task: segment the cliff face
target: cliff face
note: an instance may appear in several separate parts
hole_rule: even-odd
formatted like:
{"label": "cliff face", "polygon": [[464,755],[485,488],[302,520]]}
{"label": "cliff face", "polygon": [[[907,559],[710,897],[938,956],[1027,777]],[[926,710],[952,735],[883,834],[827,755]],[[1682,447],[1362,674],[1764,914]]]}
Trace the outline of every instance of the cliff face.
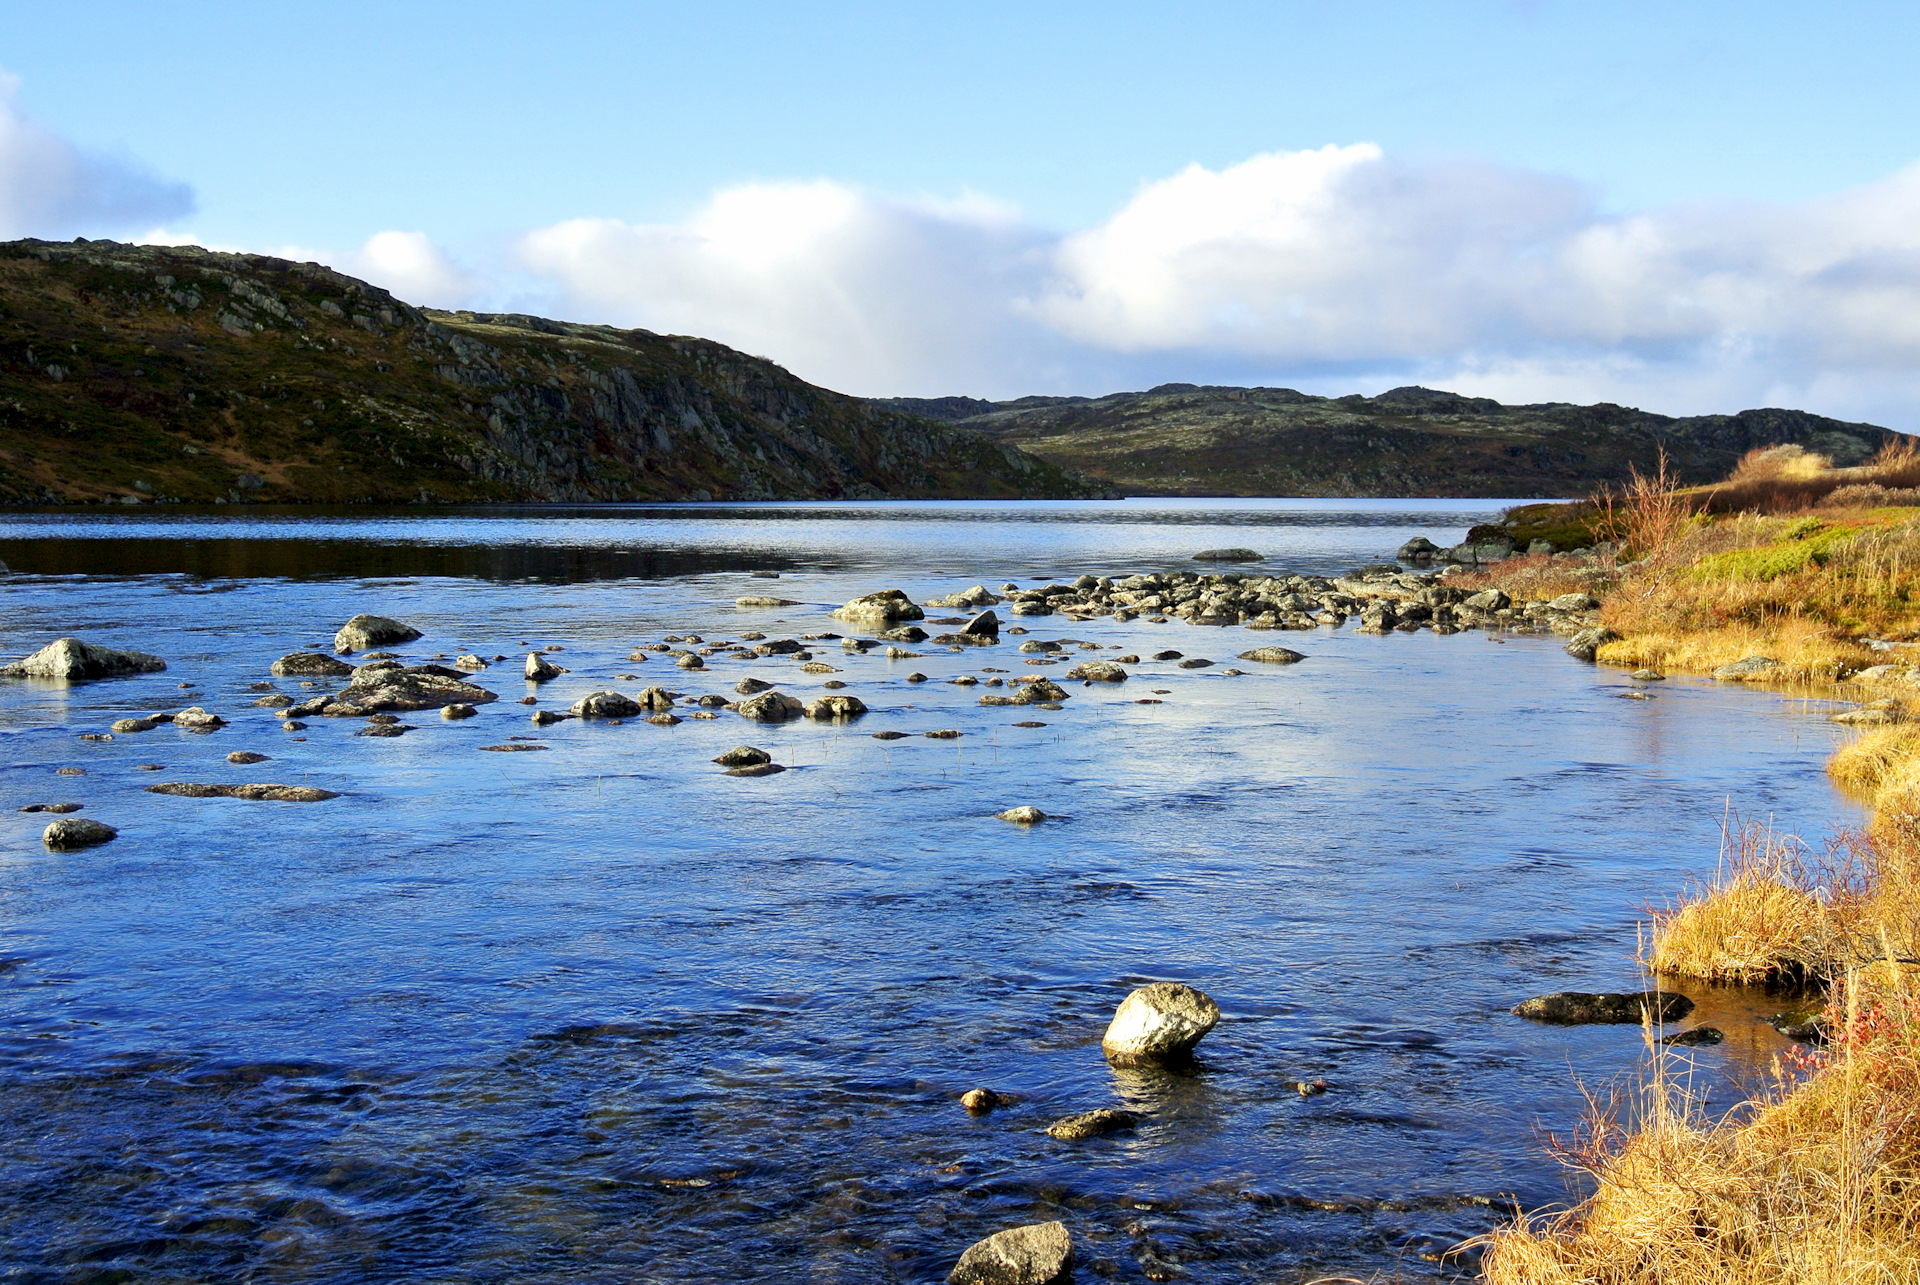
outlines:
{"label": "cliff face", "polygon": [[1105,493],[1099,485],[981,433],[870,404],[806,384],[779,367],[709,341],[530,318],[414,309],[380,289],[315,264],[181,248],[20,241],[0,244],[0,501],[482,502],[845,498],[1078,497]]}
{"label": "cliff face", "polygon": [[1096,398],[1035,397],[985,404],[960,398],[887,400],[875,404],[980,429],[1067,468],[1079,470],[1132,494],[1568,497],[1627,480],[1631,468],[1652,474],[1662,451],[1684,483],[1705,483],[1724,477],[1746,450],[1793,442],[1847,465],[1860,463],[1899,434],[1867,424],[1848,423],[1793,410],[1748,410],[1738,414],[1674,418],[1614,405],[1512,405],[1415,387],[1397,389],[1376,397],[1318,398],[1287,389],[1173,386]]}

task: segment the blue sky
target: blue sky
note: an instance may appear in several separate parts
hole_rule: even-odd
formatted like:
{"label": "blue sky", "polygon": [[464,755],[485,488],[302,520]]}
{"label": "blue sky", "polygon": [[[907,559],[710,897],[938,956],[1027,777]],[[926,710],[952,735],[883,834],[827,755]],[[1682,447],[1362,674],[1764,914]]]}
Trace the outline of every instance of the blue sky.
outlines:
{"label": "blue sky", "polygon": [[1920,7],[1884,5],[1462,3],[1329,4],[1080,5],[224,4],[17,6],[0,37],[0,71],[14,77],[0,123],[0,234],[171,239],[326,259],[424,303],[504,307],[709,335],[785,361],[806,377],[859,393],[1097,392],[1173,379],[1282,383],[1332,393],[1425,381],[1513,399],[1618,400],[1678,413],[1782,402],[1914,428],[1920,337],[1906,335],[1920,271],[1919,82]]}

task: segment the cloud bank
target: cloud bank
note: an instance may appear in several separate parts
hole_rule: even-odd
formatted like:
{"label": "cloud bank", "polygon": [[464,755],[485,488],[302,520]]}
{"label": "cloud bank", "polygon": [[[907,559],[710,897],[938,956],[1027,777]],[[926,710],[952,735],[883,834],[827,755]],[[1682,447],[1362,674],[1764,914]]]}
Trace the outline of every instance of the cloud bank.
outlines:
{"label": "cloud bank", "polygon": [[1145,187],[1100,225],[1060,235],[991,202],[905,200],[831,182],[749,185],[722,191],[683,221],[664,225],[578,218],[527,233],[516,247],[520,265],[555,291],[572,316],[711,337],[777,359],[819,383],[867,394],[1090,392],[1160,379],[1255,379],[1342,391],[1416,380],[1512,398],[1622,400],[1679,413],[1786,401],[1915,425],[1920,383],[1920,164],[1863,188],[1797,206],[1695,205],[1622,216],[1603,213],[1596,192],[1561,176],[1467,161],[1407,161],[1362,144],[1266,154],[1217,171],[1196,165]]}
{"label": "cloud bank", "polygon": [[190,213],[195,206],[189,186],[156,178],[131,162],[89,153],[31,120],[17,106],[19,79],[0,74],[0,240],[27,237],[64,239],[79,235],[98,235],[149,226]]}

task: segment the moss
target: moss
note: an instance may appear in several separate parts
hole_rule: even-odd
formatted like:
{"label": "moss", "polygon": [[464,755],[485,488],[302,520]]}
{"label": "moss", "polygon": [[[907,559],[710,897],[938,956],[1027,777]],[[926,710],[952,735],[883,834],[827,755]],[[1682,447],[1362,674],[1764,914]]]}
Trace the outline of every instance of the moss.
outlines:
{"label": "moss", "polygon": [[1705,581],[1768,581],[1813,567],[1825,566],[1835,546],[1857,534],[1855,528],[1829,527],[1816,519],[1805,519],[1786,529],[1784,540],[1755,548],[1728,551],[1701,558],[1689,571],[1693,579]]}

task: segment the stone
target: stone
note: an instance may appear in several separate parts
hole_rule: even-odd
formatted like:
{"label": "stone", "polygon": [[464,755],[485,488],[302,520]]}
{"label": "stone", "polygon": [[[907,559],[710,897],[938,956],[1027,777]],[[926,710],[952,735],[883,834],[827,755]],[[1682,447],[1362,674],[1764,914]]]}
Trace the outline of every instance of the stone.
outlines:
{"label": "stone", "polygon": [[858,697],[846,695],[835,695],[820,698],[804,706],[804,713],[807,718],[819,721],[842,721],[860,717],[868,713],[868,707]]}
{"label": "stone", "polygon": [[921,733],[925,739],[952,740],[960,738],[963,734],[959,729],[938,729]]}
{"label": "stone", "polygon": [[966,1249],[948,1277],[949,1285],[1063,1285],[1072,1279],[1073,1248],[1070,1234],[1063,1222],[1056,1221],[1013,1228],[983,1239]]}
{"label": "stone", "polygon": [[353,673],[353,666],[321,652],[302,651],[288,654],[273,662],[269,670],[273,675],[283,677],[343,677]]}
{"label": "stone", "polygon": [[255,752],[245,751],[233,751],[226,756],[226,762],[237,765],[247,765],[267,761],[270,756]]}
{"label": "stone", "polygon": [[762,765],[771,762],[771,754],[754,746],[740,745],[710,760],[721,766],[730,768]]}
{"label": "stone", "polygon": [[962,1106],[970,1113],[978,1115],[988,1113],[1003,1103],[1002,1096],[990,1089],[982,1087],[973,1089],[963,1094],[960,1100]]}
{"label": "stone", "polygon": [[1262,560],[1263,555],[1256,551],[1244,548],[1220,548],[1201,551],[1192,556],[1192,560],[1216,562],[1246,562]]}
{"label": "stone", "polygon": [[854,624],[889,629],[898,622],[925,619],[925,612],[903,592],[896,589],[884,591],[855,598],[831,613],[835,618]]}
{"label": "stone", "polygon": [[527,654],[524,673],[527,681],[535,683],[543,683],[568,672],[566,668],[552,664],[541,654],[536,652]]}
{"label": "stone", "polygon": [[171,717],[174,725],[189,731],[210,732],[227,725],[227,721],[199,706],[192,706],[177,712]]}
{"label": "stone", "polygon": [[879,639],[886,641],[911,644],[925,641],[929,636],[927,632],[919,627],[910,625],[886,630],[878,634]]}
{"label": "stone", "polygon": [[658,712],[672,709],[676,703],[674,695],[661,687],[655,686],[643,690],[638,699],[639,704],[649,710]]}
{"label": "stone", "polygon": [[1702,1026],[1670,1034],[1661,1038],[1660,1043],[1667,1046],[1688,1047],[1712,1046],[1722,1043],[1725,1038],[1724,1032],[1718,1028],[1709,1026]]}
{"label": "stone", "polygon": [[1178,667],[1184,669],[1196,669],[1210,667],[1215,663],[1210,660],[1203,658],[1193,657],[1178,661]]}
{"label": "stone", "polygon": [[756,777],[767,776],[784,772],[785,767],[776,763],[769,763],[751,765],[729,769],[726,774],[730,776],[743,777]]}
{"label": "stone", "polygon": [[753,649],[754,654],[762,656],[793,655],[805,650],[801,643],[791,638],[758,643]]}
{"label": "stone", "polygon": [[895,730],[888,730],[871,733],[873,739],[889,741],[907,738],[907,733]]}
{"label": "stone", "polygon": [[545,709],[536,709],[529,718],[532,724],[537,727],[549,726],[574,716]]}
{"label": "stone", "polygon": [[1441,553],[1442,549],[1425,536],[1416,536],[1402,545],[1395,556],[1400,560],[1414,562],[1428,562]]}
{"label": "stone", "polygon": [[753,695],[772,689],[773,684],[748,676],[735,685],[735,691],[742,695]]}
{"label": "stone", "polygon": [[995,818],[1024,826],[1037,824],[1048,819],[1046,814],[1038,808],[1030,805],[1020,805],[997,814]]}
{"label": "stone", "polygon": [[1594,628],[1580,631],[1572,636],[1563,649],[1566,653],[1578,659],[1591,662],[1595,659],[1598,649],[1603,645],[1619,638],[1618,634],[1608,628]]}
{"label": "stone", "polygon": [[1471,595],[1464,599],[1461,605],[1474,610],[1490,612],[1508,609],[1511,605],[1511,599],[1504,591],[1497,589],[1489,589]]}
{"label": "stone", "polygon": [[1014,704],[1036,704],[1046,702],[1059,702],[1068,698],[1069,694],[1052,681],[1042,678],[1021,685],[1020,690],[1011,699]]}
{"label": "stone", "polygon": [[443,720],[454,721],[475,717],[478,711],[472,705],[458,702],[447,705],[441,709],[441,716]]}
{"label": "stone", "polygon": [[592,693],[575,702],[570,708],[570,714],[585,719],[623,719],[641,715],[642,707],[637,701],[617,691],[608,690]]}
{"label": "stone", "polygon": [[1274,646],[1267,646],[1250,650],[1239,654],[1238,659],[1274,664],[1288,665],[1300,662],[1306,658],[1303,654],[1284,647]]}
{"label": "stone", "polygon": [[905,677],[904,681],[915,684],[922,683],[929,681],[928,676],[922,673],[916,671],[910,673]]}
{"label": "stone", "polygon": [[1590,595],[1579,591],[1557,596],[1548,602],[1548,610],[1556,612],[1583,612],[1597,609],[1600,605],[1599,600]]}
{"label": "stone", "polygon": [[99,845],[115,839],[118,833],[116,828],[96,820],[76,817],[62,817],[47,825],[42,835],[44,846],[56,850],[69,850]]}
{"label": "stone", "polygon": [[246,784],[236,785],[170,782],[145,787],[146,792],[188,798],[230,798],[261,801],[310,802],[327,800],[340,797],[339,793],[314,787],[277,784]]}
{"label": "stone", "polygon": [[734,707],[734,711],[741,716],[761,722],[781,722],[800,717],[805,710],[802,702],[793,697],[777,691],[769,691],[738,702]]}
{"label": "stone", "polygon": [[704,661],[699,655],[690,653],[678,658],[675,663],[677,667],[687,670],[701,670],[705,668]]}
{"label": "stone", "polygon": [[1658,1023],[1667,1023],[1685,1018],[1694,1008],[1693,1001],[1677,992],[1655,992],[1609,993],[1558,992],[1523,1001],[1510,1011],[1517,1016],[1556,1025],[1613,1024],[1639,1024],[1645,1016]]}
{"label": "stone", "polygon": [[54,804],[30,804],[17,809],[23,813],[49,813],[59,815],[64,815],[82,810],[84,805],[76,803],[58,803]]}
{"label": "stone", "polygon": [[343,655],[362,650],[415,640],[422,636],[420,631],[390,618],[366,614],[357,614],[338,630],[334,639],[334,652]]}
{"label": "stone", "polygon": [[489,662],[475,654],[470,653],[457,656],[453,663],[455,667],[470,672],[476,672],[489,668]]}
{"label": "stone", "polygon": [[1117,663],[1096,660],[1083,662],[1066,673],[1065,677],[1070,680],[1117,683],[1126,681],[1129,677],[1127,671]]}
{"label": "stone", "polygon": [[990,609],[979,612],[962,626],[960,633],[967,636],[979,638],[997,638],[1000,631],[1000,619],[994,611]]}
{"label": "stone", "polygon": [[1178,1062],[1190,1057],[1193,1048],[1217,1023],[1221,1014],[1216,1002],[1200,990],[1178,983],[1162,982],[1134,989],[1119,1006],[1102,1040],[1102,1049],[1109,1061],[1119,1065],[1149,1065]]}
{"label": "stone", "polygon": [[479,747],[481,751],[496,752],[520,752],[543,751],[551,748],[547,746],[517,742],[504,743]]}
{"label": "stone", "polygon": [[1741,682],[1767,678],[1780,664],[1772,658],[1761,655],[1754,655],[1715,668],[1711,675],[1716,681],[1729,682]]}
{"label": "stone", "polygon": [[141,717],[116,720],[110,727],[110,731],[117,734],[128,734],[142,732],[151,730],[158,725],[160,720],[152,717]]}
{"label": "stone", "polygon": [[1642,682],[1665,681],[1665,675],[1651,669],[1643,668],[1635,671],[1629,676],[1634,680]]}
{"label": "stone", "polygon": [[1046,1132],[1054,1138],[1064,1140],[1081,1140],[1113,1132],[1135,1128],[1139,1118],[1130,1112],[1108,1108],[1104,1108],[1063,1118],[1050,1125]]}
{"label": "stone", "polygon": [[735,606],[742,608],[776,608],[802,605],[796,600],[771,596],[748,595],[735,599]]}
{"label": "stone", "polygon": [[288,707],[297,717],[316,712],[331,717],[360,717],[383,711],[409,712],[444,708],[453,704],[480,705],[498,700],[497,694],[464,681],[469,676],[437,665],[398,667],[396,662],[381,662],[358,669],[349,685],[333,696]]}
{"label": "stone", "polygon": [[287,707],[295,703],[291,697],[276,693],[276,694],[261,697],[252,703],[254,707],[259,708],[278,709]]}
{"label": "stone", "polygon": [[5,676],[79,681],[166,671],[168,665],[162,658],[148,653],[95,646],[73,637],[63,637],[27,657],[0,670]]}

